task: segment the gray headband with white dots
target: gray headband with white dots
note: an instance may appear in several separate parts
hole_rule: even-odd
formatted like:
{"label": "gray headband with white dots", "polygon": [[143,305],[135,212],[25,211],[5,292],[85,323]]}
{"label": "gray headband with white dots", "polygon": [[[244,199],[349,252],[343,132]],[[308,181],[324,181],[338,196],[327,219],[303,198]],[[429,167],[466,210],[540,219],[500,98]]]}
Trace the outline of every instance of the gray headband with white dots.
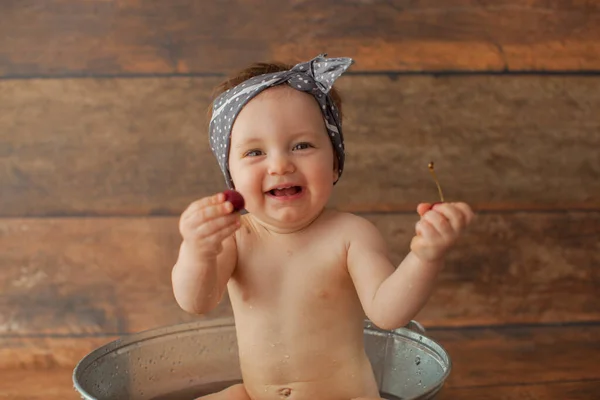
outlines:
{"label": "gray headband with white dots", "polygon": [[225,177],[226,184],[230,189],[234,188],[228,165],[231,132],[234,121],[244,105],[261,92],[271,87],[285,83],[295,89],[312,94],[319,104],[324,117],[325,126],[335,151],[338,162],[338,180],[342,173],[344,162],[344,143],[339,112],[329,94],[334,82],[355,62],[350,58],[326,58],[326,54],[322,54],[307,62],[297,64],[291,70],[260,75],[249,79],[219,95],[213,102],[213,111],[209,128],[211,149],[216,158]]}

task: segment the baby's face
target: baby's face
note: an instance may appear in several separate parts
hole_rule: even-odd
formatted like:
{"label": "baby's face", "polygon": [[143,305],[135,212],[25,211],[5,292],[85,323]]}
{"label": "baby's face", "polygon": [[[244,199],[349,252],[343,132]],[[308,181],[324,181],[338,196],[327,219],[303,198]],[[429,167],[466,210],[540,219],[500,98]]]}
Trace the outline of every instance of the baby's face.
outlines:
{"label": "baby's face", "polygon": [[268,226],[279,231],[292,231],[306,226],[320,213],[327,203],[338,175],[334,167],[334,153],[319,106],[312,95],[298,91],[284,84],[266,90],[255,97],[242,109],[233,125],[229,158],[229,169],[236,188],[246,199],[246,208],[252,216]]}

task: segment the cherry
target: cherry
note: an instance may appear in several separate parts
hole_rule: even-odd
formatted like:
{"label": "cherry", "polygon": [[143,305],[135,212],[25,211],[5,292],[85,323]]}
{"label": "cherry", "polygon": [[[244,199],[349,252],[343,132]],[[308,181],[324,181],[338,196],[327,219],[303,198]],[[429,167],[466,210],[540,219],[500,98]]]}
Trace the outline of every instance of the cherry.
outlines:
{"label": "cherry", "polygon": [[245,201],[242,195],[238,192],[234,190],[226,190],[223,192],[225,195],[225,200],[231,202],[234,208],[233,212],[239,211],[243,209],[245,205]]}

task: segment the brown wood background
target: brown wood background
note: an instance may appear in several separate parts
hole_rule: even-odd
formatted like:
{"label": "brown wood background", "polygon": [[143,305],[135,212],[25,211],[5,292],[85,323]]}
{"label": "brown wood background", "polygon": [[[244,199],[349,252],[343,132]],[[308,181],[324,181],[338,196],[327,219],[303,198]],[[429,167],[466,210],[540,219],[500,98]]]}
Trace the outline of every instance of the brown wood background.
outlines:
{"label": "brown wood background", "polygon": [[[413,1],[268,1],[228,0],[222,2],[117,0],[10,0],[0,3],[0,399],[76,399],[70,378],[76,362],[91,350],[118,337],[150,328],[197,319],[179,310],[173,298],[169,278],[180,240],[177,230],[178,215],[193,200],[222,189],[222,178],[208,147],[205,116],[211,89],[226,74],[257,60],[303,61],[321,53],[353,57],[356,63],[339,82],[346,115],[347,166],[331,202],[336,207],[366,216],[382,229],[397,263],[405,256],[417,217],[414,210],[419,201],[435,201],[438,194],[427,170],[427,162],[433,159],[447,199],[469,201],[480,216],[451,254],[433,297],[417,318],[450,353],[455,365],[442,398],[481,399],[591,399],[600,396],[600,87],[600,1],[431,0]],[[231,312],[226,302],[206,318]]]}

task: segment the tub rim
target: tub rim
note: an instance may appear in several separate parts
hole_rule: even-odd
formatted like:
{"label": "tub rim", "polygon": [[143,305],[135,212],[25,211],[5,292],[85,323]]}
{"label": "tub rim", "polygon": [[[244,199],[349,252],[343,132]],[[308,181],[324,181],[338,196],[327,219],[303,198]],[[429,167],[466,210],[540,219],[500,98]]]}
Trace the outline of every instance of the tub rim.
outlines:
{"label": "tub rim", "polygon": [[[99,359],[115,351],[143,342],[154,340],[159,340],[164,337],[193,331],[226,328],[235,328],[235,319],[231,316],[225,317],[213,318],[152,328],[137,332],[126,334],[93,350],[81,358],[77,363],[72,374],[72,381],[75,389],[83,400],[99,400],[87,392],[80,383],[78,378]],[[385,330],[378,327],[368,319],[364,319],[363,328],[364,333],[370,332],[387,337],[399,337],[403,340],[414,342],[426,348],[432,354],[436,356],[437,360],[444,368],[444,372],[439,380],[439,384],[432,387],[419,396],[432,396],[440,390],[449,376],[453,366],[448,352],[442,345],[426,335],[426,331],[421,324],[414,320],[410,321],[406,326],[391,330]]]}

